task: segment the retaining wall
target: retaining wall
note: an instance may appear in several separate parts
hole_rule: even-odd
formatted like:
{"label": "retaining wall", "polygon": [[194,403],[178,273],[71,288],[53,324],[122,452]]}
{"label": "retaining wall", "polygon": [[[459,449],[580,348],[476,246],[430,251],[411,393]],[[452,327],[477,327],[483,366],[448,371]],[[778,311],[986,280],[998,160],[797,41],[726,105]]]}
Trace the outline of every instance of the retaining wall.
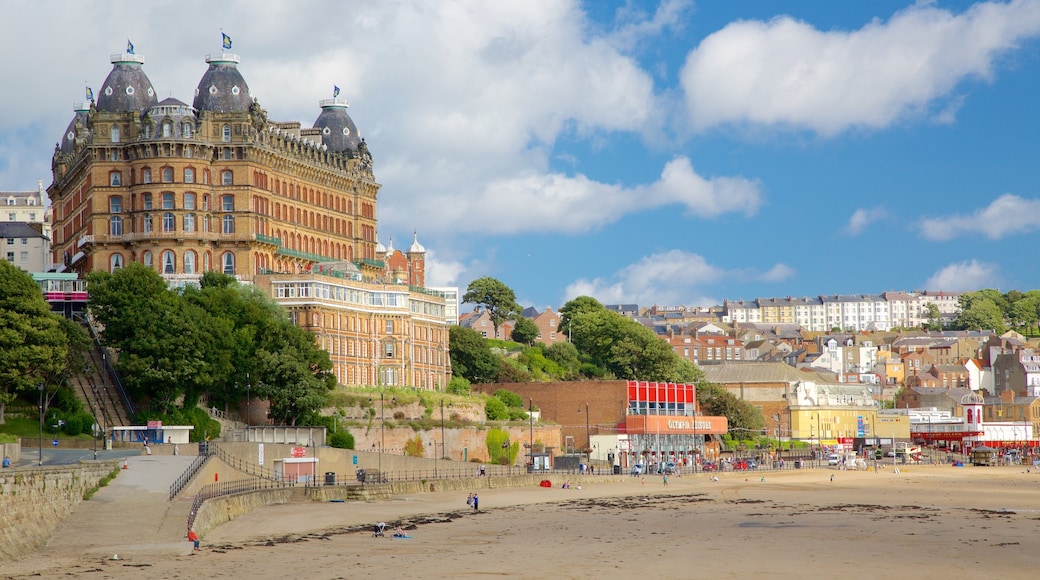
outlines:
{"label": "retaining wall", "polygon": [[99,461],[70,466],[63,466],[7,469],[0,473],[0,561],[14,559],[41,548],[63,519],[71,513],[75,506],[82,502],[84,494],[97,486],[99,480],[118,468],[118,461]]}

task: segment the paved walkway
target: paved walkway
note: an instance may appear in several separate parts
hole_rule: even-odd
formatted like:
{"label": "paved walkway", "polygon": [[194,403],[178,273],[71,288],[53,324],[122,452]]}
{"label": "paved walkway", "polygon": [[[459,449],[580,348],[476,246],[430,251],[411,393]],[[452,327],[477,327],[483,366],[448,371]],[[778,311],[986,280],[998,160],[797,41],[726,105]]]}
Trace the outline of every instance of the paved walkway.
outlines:
{"label": "paved walkway", "polygon": [[169,487],[191,463],[195,456],[145,456],[128,456],[128,469],[120,471],[119,475],[105,487],[99,489],[89,501],[81,503],[57,528],[42,551],[40,556],[67,556],[71,553],[103,556],[153,554],[191,554],[191,545],[186,539],[186,524],[194,498],[189,496],[169,501]]}

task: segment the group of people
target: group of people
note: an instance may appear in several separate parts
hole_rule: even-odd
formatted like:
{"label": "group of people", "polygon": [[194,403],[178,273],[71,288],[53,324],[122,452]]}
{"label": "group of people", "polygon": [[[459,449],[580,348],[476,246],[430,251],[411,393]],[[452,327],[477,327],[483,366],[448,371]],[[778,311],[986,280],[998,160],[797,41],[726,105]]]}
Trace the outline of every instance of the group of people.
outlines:
{"label": "group of people", "polygon": [[474,493],[470,493],[467,499],[467,505],[475,511],[479,511],[479,499],[478,494]]}

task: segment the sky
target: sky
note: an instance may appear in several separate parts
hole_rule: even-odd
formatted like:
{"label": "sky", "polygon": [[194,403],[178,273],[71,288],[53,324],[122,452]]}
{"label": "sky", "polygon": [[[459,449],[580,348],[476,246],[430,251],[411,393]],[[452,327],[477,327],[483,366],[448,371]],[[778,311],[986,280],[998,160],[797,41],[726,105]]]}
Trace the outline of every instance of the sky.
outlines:
{"label": "sky", "polygon": [[577,0],[193,1],[32,2],[0,0],[3,87],[0,110],[0,190],[28,190],[51,183],[50,157],[87,85],[97,91],[112,67],[109,59],[132,41],[160,100],[172,96],[189,103],[207,66],[203,57],[221,52],[221,33],[231,37],[241,73],[271,120],[312,124],[336,85],[350,104],[349,112],[372,152],[379,190],[379,241],[407,249],[415,234],[427,250],[427,285],[465,287],[478,276],[496,277],[515,291],[520,305],[557,308],[576,296],[590,295],[605,303],[705,306],[739,299],[912,290],[1040,289],[1040,269],[1033,255],[1040,236],[1040,0],[993,2],[835,2],[828,0],[714,2]]}

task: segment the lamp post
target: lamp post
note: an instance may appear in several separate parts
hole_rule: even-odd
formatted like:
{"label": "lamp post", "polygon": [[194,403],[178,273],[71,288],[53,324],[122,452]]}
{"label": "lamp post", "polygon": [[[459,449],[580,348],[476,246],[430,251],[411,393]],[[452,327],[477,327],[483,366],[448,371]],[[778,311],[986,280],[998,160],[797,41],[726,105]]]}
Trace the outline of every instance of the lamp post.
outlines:
{"label": "lamp post", "polygon": [[529,422],[530,426],[529,453],[529,464],[531,472],[534,472],[533,451],[533,398],[529,397],[525,397],[529,404]]}
{"label": "lamp post", "polygon": [[246,424],[247,430],[251,423],[251,397],[250,399],[251,383],[249,374],[247,371],[246,375],[247,383],[247,405],[246,420]]}
{"label": "lamp post", "polygon": [[[586,421],[586,446],[585,446],[587,458],[588,461],[591,462],[591,443],[589,423],[589,402],[583,403],[585,407]],[[581,412],[580,405],[578,411]]]}
{"label": "lamp post", "polygon": [[694,445],[693,462],[693,473],[696,474],[697,472],[697,460],[698,456],[697,449],[697,413],[696,406],[694,406],[693,411],[693,441]]}
{"label": "lamp post", "polygon": [[[434,457],[434,479],[438,478],[438,458]],[[430,444],[433,448],[434,455],[436,455],[437,451],[437,444],[436,440],[431,439]],[[442,450],[443,448],[443,442],[442,445]]]}
{"label": "lamp post", "polygon": [[39,406],[40,410],[39,423],[39,439],[38,443],[39,447],[39,460],[38,465],[42,467],[43,463],[42,452],[42,440],[44,416],[44,383],[41,381],[38,386],[39,390],[39,399],[40,401]]}
{"label": "lamp post", "polygon": [[777,413],[775,417],[777,421],[777,444],[776,465],[779,466],[779,462],[782,457],[781,430],[781,414]]}

